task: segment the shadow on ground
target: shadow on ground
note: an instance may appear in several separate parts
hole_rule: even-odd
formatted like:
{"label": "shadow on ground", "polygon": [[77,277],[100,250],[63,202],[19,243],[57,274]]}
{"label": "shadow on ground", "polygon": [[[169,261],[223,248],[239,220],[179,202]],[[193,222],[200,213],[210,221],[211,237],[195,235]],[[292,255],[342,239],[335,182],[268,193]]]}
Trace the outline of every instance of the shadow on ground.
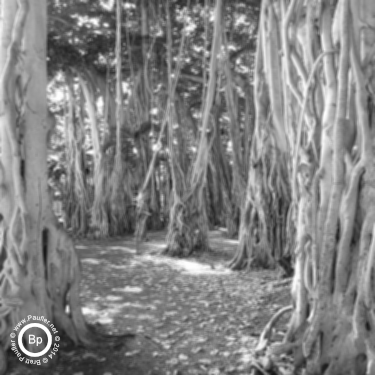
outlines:
{"label": "shadow on ground", "polygon": [[88,322],[97,326],[100,330],[117,335],[132,332],[136,334],[134,338],[127,338],[122,346],[116,350],[106,348],[96,351],[73,347],[66,342],[53,366],[49,368],[19,364],[13,353],[9,354],[11,361],[8,373],[14,375],[179,375],[190,374],[194,375],[247,374],[252,359],[259,334],[273,313],[281,307],[290,303],[288,283],[279,283],[276,273],[270,271],[232,272],[225,266],[234,253],[238,241],[224,238],[220,231],[210,233],[212,252],[188,259],[169,258],[158,254],[164,247],[165,233],[150,233],[150,240],[142,245],[140,253],[136,255],[134,239],[129,238],[94,241],[78,241],[76,248],[82,263],[82,279],[81,294],[83,311]]}

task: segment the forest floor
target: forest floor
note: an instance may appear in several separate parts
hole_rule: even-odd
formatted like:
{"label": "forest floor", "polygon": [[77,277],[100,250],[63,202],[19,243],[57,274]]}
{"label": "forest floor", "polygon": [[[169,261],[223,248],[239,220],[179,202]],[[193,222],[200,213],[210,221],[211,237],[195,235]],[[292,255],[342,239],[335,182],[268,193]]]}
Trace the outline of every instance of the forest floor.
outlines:
{"label": "forest floor", "polygon": [[[283,306],[290,304],[290,280],[281,280],[276,271],[232,272],[225,266],[234,254],[238,241],[227,239],[219,230],[210,233],[212,252],[186,259],[170,258],[159,254],[165,246],[165,232],[150,233],[148,242],[143,243],[140,254],[136,254],[134,239],[130,237],[98,241],[90,240],[77,241],[77,251],[82,263],[82,274],[81,297],[85,319],[107,333],[118,335],[128,333],[135,333],[134,338],[124,338],[124,344],[116,349],[106,347],[96,350],[75,347],[62,339],[59,354],[52,367],[46,368],[39,366],[21,364],[13,353],[9,353],[10,363],[8,374],[13,375],[198,375],[235,375],[248,374],[260,333],[273,314]],[[288,315],[280,323],[279,327],[284,328],[288,320]]]}

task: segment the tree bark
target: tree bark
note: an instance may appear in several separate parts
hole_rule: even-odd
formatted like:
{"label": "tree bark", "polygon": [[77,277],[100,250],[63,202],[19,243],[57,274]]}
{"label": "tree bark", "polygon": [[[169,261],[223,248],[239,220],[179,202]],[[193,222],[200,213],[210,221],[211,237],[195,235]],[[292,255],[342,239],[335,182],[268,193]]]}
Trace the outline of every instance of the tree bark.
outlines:
{"label": "tree bark", "polygon": [[[0,159],[1,181],[0,211],[2,229],[0,275],[0,321],[2,329],[0,335],[0,373],[5,373],[6,362],[3,357],[10,344],[10,333],[17,322],[29,315],[43,316],[52,322],[75,342],[93,343],[93,337],[85,322],[80,308],[79,297],[80,268],[72,240],[68,236],[58,225],[53,214],[47,179],[47,136],[48,130],[46,92],[47,83],[46,66],[47,5],[46,0],[24,1],[2,0],[2,4],[1,77],[0,81],[2,110],[0,118],[1,140],[1,152]],[[38,350],[35,345],[28,344],[28,349],[34,352]],[[24,62],[20,58],[20,53],[24,53]],[[16,104],[16,95],[22,99]],[[16,111],[23,115],[17,118]],[[24,41],[25,51],[21,50]]]}
{"label": "tree bark", "polygon": [[[220,27],[222,19],[222,0],[217,0],[215,8],[215,17],[212,48],[211,52],[210,69],[210,75],[202,119],[202,124],[197,153],[193,166],[191,174],[187,180],[187,188],[178,183],[176,177],[173,178],[173,204],[171,209],[170,218],[168,229],[166,253],[175,256],[185,256],[189,255],[194,251],[203,251],[209,249],[208,238],[208,223],[206,210],[205,195],[206,176],[209,157],[209,151],[212,145],[212,141],[209,141],[208,135],[212,105],[215,97],[217,62],[221,41]],[[173,117],[171,116],[169,120],[170,126],[170,148],[173,149],[173,132],[172,125]],[[171,161],[172,177],[176,167],[174,158],[171,156]],[[169,58],[169,65],[171,65],[171,58]],[[171,36],[169,45],[171,46]],[[171,80],[169,86],[171,88]]]}
{"label": "tree bark", "polygon": [[[280,92],[280,74],[281,70],[273,65],[279,61],[274,50],[278,51],[281,47],[274,30],[270,25],[269,16],[274,21],[273,1],[264,1],[262,6],[259,24],[258,43],[255,60],[254,87],[255,122],[248,165],[247,185],[242,204],[239,237],[239,244],[236,254],[230,263],[230,267],[237,270],[254,266],[269,267],[274,268],[289,252],[292,245],[287,232],[288,215],[290,208],[291,198],[288,165],[288,154],[285,150],[288,134],[284,119],[283,105],[285,101],[282,94],[276,95],[271,94],[276,86]],[[284,131],[284,137],[279,137],[280,131]],[[280,25],[280,21],[275,21],[275,25]],[[271,64],[269,59],[274,59]]]}
{"label": "tree bark", "polygon": [[[282,27],[283,51],[284,57],[279,70],[287,73],[283,93],[285,102],[290,104],[283,109],[289,127],[286,132],[292,146],[287,161],[291,169],[289,180],[292,191],[291,227],[295,227],[295,272],[292,289],[294,309],[285,341],[271,348],[271,353],[293,352],[297,369],[304,366],[304,375],[362,375],[374,373],[375,351],[373,310],[375,306],[373,276],[375,253],[374,237],[375,233],[375,172],[373,143],[374,109],[371,98],[375,88],[373,53],[375,4],[370,0],[359,1],[343,0],[336,3],[309,4],[307,9],[296,1],[281,3],[280,12],[275,13]],[[311,23],[319,26],[320,41],[311,37]],[[291,37],[293,29],[297,38]],[[311,71],[309,79],[305,73]],[[303,14],[309,15],[307,21]]]}

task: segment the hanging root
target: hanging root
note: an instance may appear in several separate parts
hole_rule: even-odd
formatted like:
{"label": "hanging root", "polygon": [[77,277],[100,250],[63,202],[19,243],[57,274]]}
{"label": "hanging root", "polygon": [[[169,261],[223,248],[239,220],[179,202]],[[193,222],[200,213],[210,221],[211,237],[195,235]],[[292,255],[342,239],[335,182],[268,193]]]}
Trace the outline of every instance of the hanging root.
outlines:
{"label": "hanging root", "polygon": [[150,216],[149,207],[149,200],[147,191],[140,191],[135,199],[136,203],[136,226],[135,235],[137,246],[137,253],[139,250],[139,242],[146,240],[147,230],[147,220]]}
{"label": "hanging root", "polygon": [[261,334],[259,340],[258,344],[255,350],[256,352],[260,352],[264,350],[267,346],[269,341],[272,337],[272,332],[273,328],[282,316],[287,313],[293,310],[293,306],[289,305],[280,309],[279,311],[274,314],[274,315],[267,324]]}

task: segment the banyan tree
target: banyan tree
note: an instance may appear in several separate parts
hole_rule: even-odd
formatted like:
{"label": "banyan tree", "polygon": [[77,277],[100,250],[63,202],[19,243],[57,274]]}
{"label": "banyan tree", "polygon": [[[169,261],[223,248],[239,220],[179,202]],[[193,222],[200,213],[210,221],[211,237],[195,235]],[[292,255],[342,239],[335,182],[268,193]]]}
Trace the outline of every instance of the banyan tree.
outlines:
{"label": "banyan tree", "polygon": [[[16,324],[29,315],[44,317],[52,322],[74,342],[95,345],[101,341],[114,342],[110,339],[98,338],[85,322],[81,310],[79,296],[80,268],[72,240],[58,224],[53,212],[47,173],[47,136],[51,122],[47,120],[47,70],[46,66],[47,4],[46,0],[1,0],[0,101],[1,105],[0,126],[1,151],[0,156],[0,212],[1,224],[0,257],[0,374],[5,374],[7,365],[6,352],[10,345],[10,334]],[[39,351],[34,344],[26,343],[28,351]]]}
{"label": "banyan tree", "polygon": [[296,368],[304,366],[304,375],[375,374],[374,311],[375,208],[374,121],[375,57],[374,53],[375,33],[375,4],[372,0],[306,1],[264,0],[262,4],[256,62],[254,93],[256,110],[256,121],[247,192],[247,205],[242,217],[239,256],[248,260],[272,260],[273,244],[270,230],[277,230],[280,243],[293,249],[295,270],[292,288],[293,310],[288,331],[283,342],[271,347],[270,353],[276,356],[286,352],[294,354]]}
{"label": "banyan tree", "polygon": [[[88,13],[84,1],[61,0],[49,3],[48,60],[50,109],[57,124],[51,132],[53,140],[49,152],[50,179],[55,188],[55,195],[61,197],[64,226],[76,235],[102,237],[134,233],[138,240],[146,239],[147,229],[163,229],[169,224],[168,249],[176,248],[175,254],[190,254],[193,249],[207,248],[207,229],[225,225],[231,238],[238,234],[240,208],[245,196],[253,120],[251,81],[256,23],[259,11],[258,1],[219,4],[210,1],[186,2],[172,0],[168,3],[130,0],[122,3],[123,9],[121,18],[116,20],[115,2],[94,1]],[[118,116],[116,103],[120,100],[122,116]],[[115,87],[121,79],[123,91]],[[174,174],[175,169],[181,176]]]}

